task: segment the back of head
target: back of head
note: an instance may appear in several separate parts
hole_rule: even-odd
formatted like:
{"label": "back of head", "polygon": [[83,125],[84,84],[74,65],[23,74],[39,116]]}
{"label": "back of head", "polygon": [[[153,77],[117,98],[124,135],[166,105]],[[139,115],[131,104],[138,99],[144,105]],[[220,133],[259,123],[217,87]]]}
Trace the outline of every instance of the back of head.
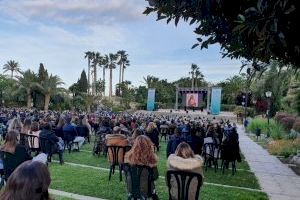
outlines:
{"label": "back of head", "polygon": [[35,132],[38,131],[39,131],[39,123],[37,122],[33,122],[31,125],[31,131]]}
{"label": "back of head", "polygon": [[144,135],[141,135],[136,138],[132,147],[130,151],[127,153],[128,155],[129,164],[136,165],[143,165],[147,166],[152,167],[156,166],[157,160],[157,158],[155,154],[154,155],[153,145],[152,141],[148,137]]}
{"label": "back of head", "polygon": [[18,141],[17,137],[18,139],[19,132],[16,130],[11,130],[6,134],[5,141],[5,142],[1,149],[3,151],[11,153],[14,153],[15,151],[16,146],[18,142]]}
{"label": "back of head", "polygon": [[186,159],[188,158],[192,158],[194,157],[194,153],[190,146],[190,145],[185,142],[181,142],[176,149],[175,154],[175,155]]}
{"label": "back of head", "polygon": [[36,161],[26,161],[19,166],[11,175],[8,180],[4,190],[0,197],[1,200],[49,200],[48,188],[51,181],[49,172],[46,165],[40,162]]}

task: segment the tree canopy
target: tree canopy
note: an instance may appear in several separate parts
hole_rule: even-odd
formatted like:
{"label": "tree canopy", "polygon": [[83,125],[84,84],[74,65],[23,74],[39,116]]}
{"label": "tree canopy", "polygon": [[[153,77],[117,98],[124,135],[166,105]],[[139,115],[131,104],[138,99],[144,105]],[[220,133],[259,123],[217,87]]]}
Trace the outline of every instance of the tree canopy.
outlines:
{"label": "tree canopy", "polygon": [[295,69],[300,69],[300,41],[298,36],[300,33],[297,27],[299,16],[299,1],[295,0],[242,0],[238,1],[226,0],[148,0],[149,4],[143,14],[157,13],[157,20],[166,19],[168,24],[173,19],[176,26],[181,19],[190,23],[196,25],[194,32],[199,35],[197,43],[192,47],[194,48],[199,45],[203,48],[208,48],[208,45],[220,43],[223,55],[232,58],[242,58],[255,62],[260,61],[268,64],[272,60],[276,60],[286,64],[291,64]]}

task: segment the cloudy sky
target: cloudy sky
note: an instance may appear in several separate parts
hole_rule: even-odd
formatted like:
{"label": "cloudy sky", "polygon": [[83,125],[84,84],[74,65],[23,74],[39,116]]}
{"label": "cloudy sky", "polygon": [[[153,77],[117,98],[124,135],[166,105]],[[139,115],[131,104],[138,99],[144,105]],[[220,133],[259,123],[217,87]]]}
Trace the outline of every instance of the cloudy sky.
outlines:
{"label": "cloudy sky", "polygon": [[[168,25],[163,21],[157,22],[154,15],[146,16],[142,14],[147,4],[144,0],[12,0],[0,0],[0,66],[4,65],[7,61],[12,59],[19,62],[23,70],[28,69],[37,70],[41,61],[45,65],[49,72],[60,76],[68,86],[77,81],[82,70],[87,68],[87,62],[84,58],[84,51],[98,51],[104,54],[124,49],[128,52],[131,65],[125,72],[125,79],[132,81],[133,85],[141,85],[144,76],[152,75],[172,81],[187,75],[191,64],[196,62],[208,81],[215,82],[225,79],[239,72],[240,62],[235,60],[222,59],[218,45],[211,46],[208,50],[190,49],[196,40],[192,27],[182,22],[176,27],[172,23]],[[114,70],[114,83],[117,83],[118,71]]]}

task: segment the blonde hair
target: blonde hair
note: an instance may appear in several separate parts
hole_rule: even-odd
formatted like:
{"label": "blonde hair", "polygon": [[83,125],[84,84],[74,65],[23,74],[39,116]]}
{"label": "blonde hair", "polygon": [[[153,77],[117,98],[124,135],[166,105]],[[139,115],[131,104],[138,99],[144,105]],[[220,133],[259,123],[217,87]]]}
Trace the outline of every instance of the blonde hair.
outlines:
{"label": "blonde hair", "polygon": [[147,132],[151,132],[152,131],[156,128],[157,128],[156,124],[153,122],[149,122],[149,123],[146,130]]}
{"label": "blonde hair", "polygon": [[20,132],[22,129],[23,125],[20,119],[21,118],[13,118],[13,119],[10,123],[8,129],[8,131],[14,130],[18,130]]}

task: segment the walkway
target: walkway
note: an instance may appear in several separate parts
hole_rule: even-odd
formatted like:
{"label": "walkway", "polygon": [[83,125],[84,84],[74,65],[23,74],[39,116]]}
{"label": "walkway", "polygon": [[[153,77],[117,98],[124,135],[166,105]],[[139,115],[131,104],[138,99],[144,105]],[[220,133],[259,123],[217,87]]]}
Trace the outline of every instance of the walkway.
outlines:
{"label": "walkway", "polygon": [[271,155],[264,149],[252,140],[245,134],[244,129],[240,126],[238,131],[240,135],[240,147],[251,169],[255,174],[263,191],[267,193],[270,199],[271,200],[291,200],[300,199],[300,177],[295,174],[290,168],[279,161],[276,157]]}
{"label": "walkway", "polygon": [[106,200],[104,199],[103,199],[87,196],[80,195],[72,193],[62,191],[51,189],[49,189],[49,193],[53,195],[59,196],[60,197],[64,197],[76,200]]}

